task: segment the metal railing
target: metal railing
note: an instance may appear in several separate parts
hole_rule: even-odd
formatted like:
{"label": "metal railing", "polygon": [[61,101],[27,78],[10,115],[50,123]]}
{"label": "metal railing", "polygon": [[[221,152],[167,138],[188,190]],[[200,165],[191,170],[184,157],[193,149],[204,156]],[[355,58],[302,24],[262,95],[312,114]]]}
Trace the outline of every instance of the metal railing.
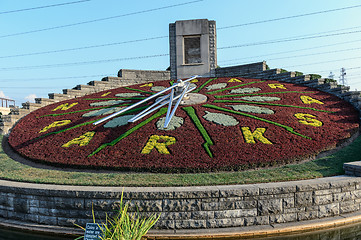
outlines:
{"label": "metal railing", "polygon": [[[1,107],[5,107],[8,108],[12,105],[13,106],[15,106],[15,100],[14,100],[3,98],[0,97],[1,103]],[[11,104],[12,103],[14,104]]]}

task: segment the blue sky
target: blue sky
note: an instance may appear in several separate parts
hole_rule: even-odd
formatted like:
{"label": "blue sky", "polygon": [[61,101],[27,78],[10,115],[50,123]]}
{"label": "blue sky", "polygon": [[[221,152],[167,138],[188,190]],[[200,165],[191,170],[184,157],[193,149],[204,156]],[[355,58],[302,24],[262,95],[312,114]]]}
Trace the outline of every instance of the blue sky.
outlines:
{"label": "blue sky", "polygon": [[[332,71],[338,80],[342,66],[346,69],[346,79],[351,88],[361,90],[361,6],[361,2],[355,0],[341,1],[333,0],[303,1],[285,0],[226,0],[222,1],[210,0],[197,1],[193,0],[152,1],[146,0],[125,1],[113,0],[38,0],[26,1],[0,0],[0,97],[15,99],[17,105],[37,97],[47,97],[48,93],[62,93],[62,89],[70,88],[107,76],[116,76],[119,69],[165,70],[169,65],[168,24],[180,20],[208,18],[216,21],[217,29],[218,65],[222,67],[256,62],[265,60],[271,68],[282,68],[292,71],[321,74],[325,78]],[[71,2],[75,3],[23,11],[11,11]],[[306,14],[350,7],[347,9],[310,15]],[[156,57],[123,60],[128,58],[161,55]],[[269,20],[288,17],[298,15],[307,15],[274,21]],[[100,61],[96,63],[82,63],[91,61]],[[73,48],[78,50],[58,51]],[[290,38],[298,40],[284,41]],[[100,47],[90,46],[107,45]],[[44,54],[40,52],[52,52]]]}

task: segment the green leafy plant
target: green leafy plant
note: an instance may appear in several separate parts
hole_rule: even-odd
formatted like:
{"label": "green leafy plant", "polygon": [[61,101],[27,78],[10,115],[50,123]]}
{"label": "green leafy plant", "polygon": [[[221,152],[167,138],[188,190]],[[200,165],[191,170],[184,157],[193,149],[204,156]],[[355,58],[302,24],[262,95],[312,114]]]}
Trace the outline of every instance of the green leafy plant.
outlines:
{"label": "green leafy plant", "polygon": [[[160,214],[153,214],[149,217],[142,217],[139,211],[132,213],[128,212],[129,210],[129,202],[124,205],[123,198],[123,192],[121,198],[117,212],[114,216],[110,216],[106,214],[105,222],[98,224],[102,231],[102,236],[100,236],[100,240],[141,240],[160,218]],[[96,223],[94,208],[92,207],[93,222]],[[85,230],[82,226],[76,225],[84,230]],[[80,237],[75,240],[83,238],[84,237]]]}

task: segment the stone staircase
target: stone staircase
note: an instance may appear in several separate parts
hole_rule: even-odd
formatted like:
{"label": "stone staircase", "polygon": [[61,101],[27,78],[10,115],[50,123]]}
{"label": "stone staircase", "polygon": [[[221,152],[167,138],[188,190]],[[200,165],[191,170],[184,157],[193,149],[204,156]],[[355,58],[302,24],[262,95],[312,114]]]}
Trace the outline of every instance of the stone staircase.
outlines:
{"label": "stone staircase", "polygon": [[22,103],[22,108],[12,108],[9,114],[0,116],[0,134],[3,135],[8,134],[11,129],[17,121],[26,115],[35,110],[53,103],[65,100],[79,97],[110,89],[137,84],[165,80],[170,80],[170,71],[153,71],[133,70],[121,69],[118,73],[118,77],[105,77],[100,81],[91,81],[86,85],[78,85],[71,89],[63,89],[63,93],[48,93],[49,98],[35,98],[35,103],[29,103],[31,102]]}
{"label": "stone staircase", "polygon": [[[71,89],[63,89],[63,94],[55,93],[49,93],[49,98],[36,98],[34,103],[27,102],[22,104],[22,108],[14,108],[9,115],[4,115],[0,116],[0,134],[7,134],[12,127],[20,118],[37,109],[53,103],[86,95],[110,89],[142,83],[165,80],[170,80],[170,75],[169,71],[152,71],[130,70],[121,69],[118,73],[118,77],[106,77],[99,81],[92,81],[85,85],[78,85]],[[289,72],[279,68],[273,69],[267,69],[265,62],[229,67],[229,71],[227,68],[221,68],[217,77],[226,76],[230,76],[261,79],[282,81],[295,83],[315,88],[332,94],[351,103],[357,109],[361,112],[361,92],[357,91],[349,91],[350,87],[337,85],[337,82],[333,80],[320,78],[320,76],[314,74],[304,75],[299,72]]]}

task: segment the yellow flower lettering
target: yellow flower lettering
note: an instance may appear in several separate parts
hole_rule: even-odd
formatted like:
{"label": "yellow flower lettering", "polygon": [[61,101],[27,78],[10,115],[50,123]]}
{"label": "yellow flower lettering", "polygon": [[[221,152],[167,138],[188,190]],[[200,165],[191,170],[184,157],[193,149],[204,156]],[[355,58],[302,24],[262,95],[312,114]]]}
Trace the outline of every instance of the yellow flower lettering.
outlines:
{"label": "yellow flower lettering", "polygon": [[72,120],[63,120],[59,121],[56,121],[45,127],[40,131],[38,132],[40,133],[45,132],[52,128],[66,125],[72,122],[70,121]]}
{"label": "yellow flower lettering", "polygon": [[228,82],[243,82],[240,80],[235,78],[231,78]]}
{"label": "yellow flower lettering", "polygon": [[156,148],[160,154],[170,154],[170,153],[167,148],[167,146],[174,144],[176,141],[175,137],[165,136],[152,135],[149,139],[145,146],[142,150],[141,153],[144,154],[148,154],[154,149],[152,148]]}
{"label": "yellow flower lettering", "polygon": [[108,92],[103,94],[100,96],[104,97],[109,95],[110,94],[112,93],[110,92]]}
{"label": "yellow flower lettering", "polygon": [[299,119],[300,119],[299,122],[303,124],[312,126],[317,127],[319,127],[323,125],[323,123],[315,118],[317,117],[315,116],[310,114],[300,113],[296,113],[294,116]]}
{"label": "yellow flower lettering", "polygon": [[65,144],[62,145],[62,147],[70,147],[70,146],[75,144],[81,146],[85,146],[89,144],[89,143],[92,139],[95,134],[95,132],[91,131],[93,132],[88,132],[84,134],[77,138],[75,138]]}
{"label": "yellow flower lettering", "polygon": [[139,87],[152,87],[153,85],[153,83],[150,83],[142,85]]}
{"label": "yellow flower lettering", "polygon": [[59,109],[64,111],[69,109],[78,104],[78,102],[74,102],[76,103],[73,103],[69,105],[69,103],[65,103],[58,106],[51,111],[55,111],[59,110]]}
{"label": "yellow flower lettering", "polygon": [[320,101],[309,96],[308,96],[302,95],[304,96],[300,96],[301,101],[306,104],[310,104],[315,103],[320,104],[324,104],[324,103]]}
{"label": "yellow flower lettering", "polygon": [[278,88],[283,89],[287,89],[284,85],[279,83],[274,83],[276,84],[268,84],[269,87],[274,89]]}
{"label": "yellow flower lettering", "polygon": [[265,144],[273,144],[268,139],[263,136],[266,130],[266,128],[256,128],[252,133],[249,127],[241,127],[242,132],[246,143],[254,144],[256,143],[255,139],[256,139],[262,143]]}

